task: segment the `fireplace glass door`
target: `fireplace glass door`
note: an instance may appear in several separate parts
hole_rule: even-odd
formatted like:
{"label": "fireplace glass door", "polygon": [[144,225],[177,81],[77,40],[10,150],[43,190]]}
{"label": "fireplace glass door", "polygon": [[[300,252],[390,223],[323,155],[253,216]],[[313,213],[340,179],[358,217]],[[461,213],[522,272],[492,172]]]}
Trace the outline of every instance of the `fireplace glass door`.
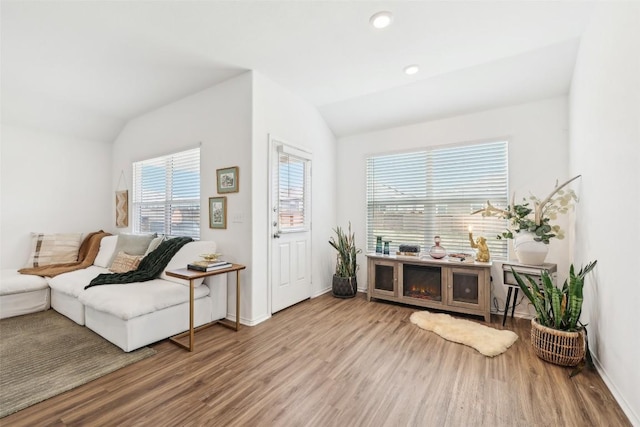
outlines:
{"label": "fireplace glass door", "polygon": [[422,265],[403,264],[403,296],[413,298],[435,301],[442,301],[442,269],[438,267]]}
{"label": "fireplace glass door", "polygon": [[390,292],[394,292],[394,287],[395,281],[394,272],[395,268],[393,264],[389,265],[379,263],[375,265],[375,276],[374,289],[377,290]]}
{"label": "fireplace glass door", "polygon": [[479,288],[479,277],[478,273],[472,272],[457,271],[453,270],[451,277],[451,282],[450,286],[451,290],[450,299],[452,304],[457,303],[478,305],[480,303]]}

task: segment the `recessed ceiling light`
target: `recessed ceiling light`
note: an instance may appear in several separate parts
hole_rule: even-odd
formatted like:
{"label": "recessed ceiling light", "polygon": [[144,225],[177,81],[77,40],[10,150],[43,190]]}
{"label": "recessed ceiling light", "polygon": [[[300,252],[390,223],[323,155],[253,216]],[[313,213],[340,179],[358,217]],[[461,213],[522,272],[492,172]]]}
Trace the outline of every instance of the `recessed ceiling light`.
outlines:
{"label": "recessed ceiling light", "polygon": [[380,29],[385,28],[391,24],[392,20],[392,16],[391,12],[385,11],[381,11],[371,16],[370,20],[370,24],[375,28]]}
{"label": "recessed ceiling light", "polygon": [[419,66],[415,64],[413,64],[405,67],[404,70],[405,74],[410,75],[416,74],[419,70]]}

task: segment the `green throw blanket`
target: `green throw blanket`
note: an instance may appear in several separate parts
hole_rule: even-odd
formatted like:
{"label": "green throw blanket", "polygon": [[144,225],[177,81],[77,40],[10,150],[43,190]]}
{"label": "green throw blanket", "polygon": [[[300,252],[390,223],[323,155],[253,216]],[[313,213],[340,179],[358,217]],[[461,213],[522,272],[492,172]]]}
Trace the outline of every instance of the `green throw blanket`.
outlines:
{"label": "green throw blanket", "polygon": [[153,251],[143,258],[137,269],[129,272],[121,273],[101,274],[94,278],[84,289],[99,285],[110,284],[122,284],[147,281],[152,280],[158,277],[172,258],[179,250],[183,246],[193,240],[191,237],[177,237],[163,242]]}

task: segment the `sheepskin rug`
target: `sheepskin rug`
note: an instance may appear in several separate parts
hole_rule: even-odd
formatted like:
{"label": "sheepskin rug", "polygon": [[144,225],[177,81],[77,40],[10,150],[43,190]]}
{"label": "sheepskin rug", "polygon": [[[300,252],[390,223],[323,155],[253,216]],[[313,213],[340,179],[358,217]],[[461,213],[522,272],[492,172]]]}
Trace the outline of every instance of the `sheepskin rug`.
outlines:
{"label": "sheepskin rug", "polygon": [[421,311],[411,314],[410,321],[423,329],[434,332],[447,340],[466,345],[472,347],[485,356],[494,357],[506,351],[518,338],[517,334],[508,330],[499,330],[470,321],[455,318],[447,314],[433,313],[426,311]]}

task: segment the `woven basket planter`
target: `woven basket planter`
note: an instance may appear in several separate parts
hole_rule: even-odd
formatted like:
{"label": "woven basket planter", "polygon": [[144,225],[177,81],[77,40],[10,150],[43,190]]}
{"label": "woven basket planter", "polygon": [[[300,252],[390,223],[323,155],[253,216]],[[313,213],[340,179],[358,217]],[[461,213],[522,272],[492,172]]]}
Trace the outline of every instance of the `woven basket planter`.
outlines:
{"label": "woven basket planter", "polygon": [[537,356],[546,361],[562,366],[576,366],[582,361],[586,354],[584,331],[572,332],[555,330],[541,325],[534,318],[531,322],[531,343]]}

